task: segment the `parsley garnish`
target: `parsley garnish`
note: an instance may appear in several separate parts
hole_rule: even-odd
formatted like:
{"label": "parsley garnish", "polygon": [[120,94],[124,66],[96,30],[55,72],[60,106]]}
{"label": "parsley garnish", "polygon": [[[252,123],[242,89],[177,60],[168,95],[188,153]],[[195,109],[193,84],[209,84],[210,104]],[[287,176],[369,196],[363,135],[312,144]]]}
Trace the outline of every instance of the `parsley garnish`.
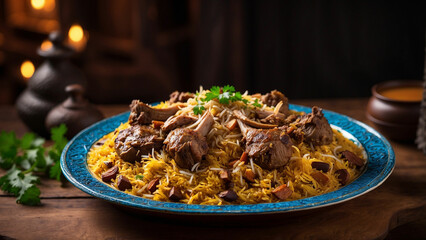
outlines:
{"label": "parsley garnish", "polygon": [[136,175],[135,178],[137,180],[142,180],[144,177],[144,175]]}
{"label": "parsley garnish", "polygon": [[261,104],[260,104],[258,99],[254,99],[256,100],[251,104],[255,107],[261,107]]}
{"label": "parsley garnish", "polygon": [[67,142],[64,136],[67,130],[66,125],[62,125],[51,129],[51,137],[54,143],[51,147],[45,148],[43,146],[45,140],[32,133],[26,133],[20,140],[16,137],[14,132],[6,132],[2,131],[0,134],[0,168],[8,170],[6,174],[0,178],[0,188],[4,191],[11,193],[17,197],[17,202],[26,205],[40,205],[40,191],[36,184],[39,183],[39,177],[32,175],[35,173],[49,173],[49,177],[55,179],[60,180],[61,175],[61,171],[59,163],[61,153]]}
{"label": "parsley garnish", "polygon": [[229,85],[223,86],[225,87],[214,86],[206,93],[205,98],[202,98],[200,102],[199,100],[197,105],[193,107],[193,112],[197,115],[202,113],[205,108],[203,104],[209,101],[216,99],[222,104],[228,104],[231,102],[241,101],[247,104],[249,100],[242,98],[242,93],[235,91],[234,87]]}
{"label": "parsley garnish", "polygon": [[205,107],[204,107],[202,102],[200,101],[199,100],[197,105],[193,107],[193,110],[194,114],[199,115],[200,113],[201,115],[204,109],[205,111]]}

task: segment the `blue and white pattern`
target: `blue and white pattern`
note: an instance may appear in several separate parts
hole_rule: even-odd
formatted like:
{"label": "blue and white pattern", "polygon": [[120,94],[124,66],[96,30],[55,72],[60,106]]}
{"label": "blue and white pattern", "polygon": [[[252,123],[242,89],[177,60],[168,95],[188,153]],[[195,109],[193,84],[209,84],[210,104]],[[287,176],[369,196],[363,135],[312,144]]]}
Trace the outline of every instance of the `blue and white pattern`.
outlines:
{"label": "blue and white pattern", "polygon": [[[196,205],[156,201],[128,194],[112,188],[102,182],[92,175],[87,166],[86,156],[92,145],[103,136],[115,130],[120,124],[127,121],[130,112],[124,113],[101,121],[82,131],[70,141],[63,151],[61,158],[61,168],[66,178],[79,189],[93,196],[120,205],[151,211],[180,214],[212,214],[216,215],[227,214],[240,215],[258,213],[280,213],[317,208],[340,203],[362,195],[374,189],[384,182],[394,169],[395,161],[395,156],[392,148],[388,141],[379,133],[365,124],[346,116],[330,111],[324,111],[324,115],[328,119],[329,123],[342,129],[354,137],[362,146],[365,150],[368,158],[368,162],[363,174],[350,184],[332,192],[317,196],[293,201],[243,205],[228,205],[222,206]],[[298,111],[310,112],[310,108],[297,105],[290,105],[290,109]]]}

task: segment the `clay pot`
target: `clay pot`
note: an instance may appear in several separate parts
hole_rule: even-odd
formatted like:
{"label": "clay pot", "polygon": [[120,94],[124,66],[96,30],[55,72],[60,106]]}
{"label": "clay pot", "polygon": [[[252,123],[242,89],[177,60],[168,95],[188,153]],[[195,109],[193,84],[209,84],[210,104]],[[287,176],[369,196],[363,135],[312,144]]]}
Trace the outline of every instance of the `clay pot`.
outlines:
{"label": "clay pot", "polygon": [[372,96],[369,100],[367,108],[367,117],[377,128],[383,134],[393,140],[414,142],[418,124],[420,112],[420,106],[421,100],[417,101],[405,101],[392,99],[382,95],[381,92],[386,89],[398,87],[418,87],[422,88],[422,81],[410,80],[395,80],[397,81],[392,81],[380,83],[372,87]]}
{"label": "clay pot", "polygon": [[74,84],[66,87],[65,91],[68,95],[68,98],[61,104],[52,109],[47,116],[45,124],[47,129],[51,129],[53,127],[58,126],[63,123],[67,126],[68,130],[65,136],[69,139],[73,137],[82,130],[99,121],[104,118],[103,114],[83,97],[84,89],[81,85]]}
{"label": "clay pot", "polygon": [[31,130],[44,137],[49,137],[49,133],[45,127],[45,119],[49,111],[54,107],[66,99],[67,95],[64,90],[67,85],[74,84],[80,84],[85,86],[86,82],[85,78],[81,71],[70,62],[69,58],[74,52],[72,49],[62,44],[62,38],[59,32],[54,32],[49,35],[49,39],[52,43],[52,47],[46,50],[38,49],[37,54],[46,59],[41,66],[37,69],[29,80],[28,87],[19,97],[16,103],[16,108],[21,119]]}

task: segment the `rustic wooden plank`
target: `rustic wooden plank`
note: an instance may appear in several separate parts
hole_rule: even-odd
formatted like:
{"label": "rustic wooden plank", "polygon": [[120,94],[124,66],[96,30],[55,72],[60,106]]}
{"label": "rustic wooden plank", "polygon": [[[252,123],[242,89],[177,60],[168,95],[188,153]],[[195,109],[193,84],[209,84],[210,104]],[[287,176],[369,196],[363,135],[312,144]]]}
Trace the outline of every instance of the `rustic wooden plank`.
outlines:
{"label": "rustic wooden plank", "polygon": [[426,208],[423,204],[425,189],[415,197],[406,193],[394,182],[399,179],[396,178],[387,182],[377,190],[356,199],[337,205],[314,211],[310,214],[288,218],[284,213],[282,221],[259,226],[254,225],[229,228],[209,227],[209,224],[202,225],[198,223],[172,222],[162,219],[154,219],[146,215],[132,215],[105,202],[95,199],[44,199],[43,207],[28,207],[15,204],[13,198],[0,198],[0,203],[2,210],[0,217],[0,235],[20,239],[53,239],[60,235],[62,239],[182,239],[219,239],[224,236],[228,239],[279,239],[283,238],[292,239],[314,239],[318,238],[327,239],[371,239],[384,238],[389,229],[417,219],[426,213]]}

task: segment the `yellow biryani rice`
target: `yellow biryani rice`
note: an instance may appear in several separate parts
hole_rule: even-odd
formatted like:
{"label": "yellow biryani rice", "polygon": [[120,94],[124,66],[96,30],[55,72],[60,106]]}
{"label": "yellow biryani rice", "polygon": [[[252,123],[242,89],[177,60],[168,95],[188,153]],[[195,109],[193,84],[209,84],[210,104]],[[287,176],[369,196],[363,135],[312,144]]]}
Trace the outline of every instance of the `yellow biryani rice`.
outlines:
{"label": "yellow biryani rice", "polygon": [[[365,160],[363,150],[335,129],[333,129],[333,142],[328,145],[316,146],[302,142],[293,144],[293,154],[288,164],[283,167],[272,170],[263,169],[250,160],[246,163],[238,162],[233,166],[229,166],[230,162],[239,159],[244,150],[240,144],[242,135],[238,127],[230,132],[224,125],[232,119],[232,110],[239,109],[248,115],[255,110],[253,106],[239,101],[224,105],[212,99],[203,106],[214,115],[215,122],[207,137],[209,148],[208,153],[204,159],[190,170],[179,168],[171,157],[163,150],[153,152],[147,156],[143,156],[140,162],[131,163],[123,161],[116,153],[114,147],[114,141],[119,131],[128,127],[128,122],[120,125],[115,131],[104,136],[100,141],[105,141],[101,147],[93,147],[90,151],[87,158],[89,168],[96,177],[100,178],[102,173],[108,170],[104,162],[108,160],[119,167],[119,174],[127,177],[132,185],[132,189],[125,190],[126,193],[159,201],[170,201],[168,197],[170,190],[173,186],[179,186],[182,191],[183,197],[180,203],[217,205],[230,204],[217,195],[221,192],[227,190],[227,186],[219,175],[219,171],[231,168],[232,174],[233,189],[239,197],[232,204],[248,204],[278,202],[282,201],[272,193],[275,187],[285,184],[294,192],[284,201],[295,200],[314,196],[337,190],[341,187],[335,170],[346,169],[349,173],[351,182],[360,175],[361,169],[351,165],[340,156],[339,152],[348,150]],[[324,174],[329,178],[328,183],[320,183],[311,175],[319,171],[312,168],[311,162],[318,161],[328,163],[331,169]],[[192,108],[197,104],[197,100],[205,95],[206,91],[200,89],[198,97],[187,100],[188,106],[181,109],[175,114],[193,114]],[[244,178],[245,169],[251,169],[256,173],[255,183],[248,183]],[[160,178],[160,182],[155,193],[150,193],[147,189],[148,183],[155,178]],[[254,97],[246,93],[242,96],[250,102],[254,102]],[[168,102],[164,102],[154,107],[159,108],[169,107]],[[261,103],[263,109],[270,110],[275,109]],[[116,182],[114,178],[110,186],[116,189]],[[194,124],[188,128],[195,128],[197,124]],[[303,114],[292,111],[293,114]]]}

